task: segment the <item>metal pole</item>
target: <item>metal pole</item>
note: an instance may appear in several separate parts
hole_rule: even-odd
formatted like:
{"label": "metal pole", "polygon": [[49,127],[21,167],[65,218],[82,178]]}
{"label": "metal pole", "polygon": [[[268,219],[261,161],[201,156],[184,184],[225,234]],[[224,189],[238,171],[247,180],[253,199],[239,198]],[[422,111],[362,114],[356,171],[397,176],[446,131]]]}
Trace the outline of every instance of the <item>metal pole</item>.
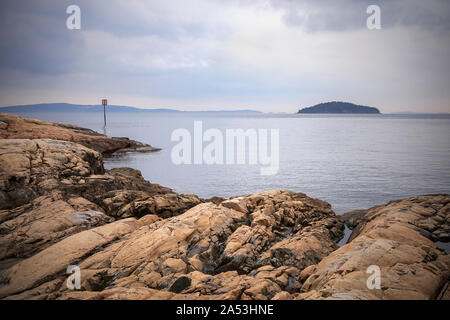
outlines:
{"label": "metal pole", "polygon": [[105,106],[103,103],[104,111],[104,125],[106,128],[106,113]]}

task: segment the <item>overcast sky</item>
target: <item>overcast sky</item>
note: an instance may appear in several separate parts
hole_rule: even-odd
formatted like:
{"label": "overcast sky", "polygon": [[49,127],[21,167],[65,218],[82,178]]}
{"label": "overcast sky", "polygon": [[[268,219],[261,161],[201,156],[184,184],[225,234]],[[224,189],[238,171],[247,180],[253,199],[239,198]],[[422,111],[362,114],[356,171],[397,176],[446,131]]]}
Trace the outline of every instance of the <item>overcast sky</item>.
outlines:
{"label": "overcast sky", "polygon": [[[327,101],[340,100],[378,107],[382,112],[410,111],[427,112],[450,112],[450,0],[400,0],[396,1],[332,0],[309,0],[305,1],[283,0],[262,1],[240,0],[66,0],[1,0],[0,7],[0,106],[52,102],[65,102],[81,104],[99,104],[101,98],[108,97],[111,104],[151,108],[168,107],[186,110],[250,108],[268,112],[294,112],[300,108]],[[66,29],[66,7],[76,3],[81,9],[81,30]],[[371,3],[381,7],[381,30],[368,30],[366,26],[367,8]]]}

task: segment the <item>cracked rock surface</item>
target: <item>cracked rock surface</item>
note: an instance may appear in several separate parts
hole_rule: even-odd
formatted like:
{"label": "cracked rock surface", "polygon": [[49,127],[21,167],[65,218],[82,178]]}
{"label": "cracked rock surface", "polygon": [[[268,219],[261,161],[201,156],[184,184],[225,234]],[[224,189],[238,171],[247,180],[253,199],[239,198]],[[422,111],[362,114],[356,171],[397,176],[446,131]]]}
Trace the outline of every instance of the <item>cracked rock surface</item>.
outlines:
{"label": "cracked rock surface", "polygon": [[166,217],[179,214],[201,202],[195,195],[182,195],[174,193],[171,189],[162,187],[144,180],[139,171],[128,168],[122,168],[105,171],[103,167],[102,156],[97,152],[75,143],[45,139],[0,139],[0,270],[7,268],[10,264],[24,259],[73,234],[127,217],[139,217],[150,214]]}
{"label": "cracked rock surface", "polygon": [[[391,202],[383,206],[378,206],[368,210],[357,222],[353,221],[355,235],[350,242],[332,253],[318,264],[308,269],[306,279],[302,286],[302,293],[295,296],[300,299],[320,299],[324,298],[337,299],[433,299],[445,297],[450,275],[450,257],[441,249],[437,247],[433,241],[448,241],[448,235],[450,223],[450,195],[436,195],[434,196],[421,196]],[[381,282],[380,289],[369,290],[366,284],[368,277],[367,268],[372,265],[380,267]]]}
{"label": "cracked rock surface", "polygon": [[[154,215],[146,215],[140,219],[128,218],[72,235],[6,270],[1,279],[5,284],[0,290],[0,296],[25,297],[35,297],[38,286],[48,287],[56,281],[62,282],[65,276],[62,272],[71,262],[76,261],[83,275],[82,285],[84,292],[68,291],[63,284],[58,289],[38,296],[42,298],[100,298],[99,291],[106,297],[117,295],[126,299],[128,290],[140,290],[142,297],[157,298],[166,295],[176,298],[182,295],[192,298],[223,299],[269,299],[282,292],[296,292],[300,289],[299,276],[302,269],[318,262],[336,248],[335,244],[342,236],[343,224],[326,203],[291,191],[269,191],[253,195],[227,200],[219,205],[208,203],[199,204],[183,214],[166,219],[160,219]],[[231,208],[230,202],[238,202],[241,207],[247,209],[239,211]],[[65,252],[64,259],[54,259],[60,252]]]}

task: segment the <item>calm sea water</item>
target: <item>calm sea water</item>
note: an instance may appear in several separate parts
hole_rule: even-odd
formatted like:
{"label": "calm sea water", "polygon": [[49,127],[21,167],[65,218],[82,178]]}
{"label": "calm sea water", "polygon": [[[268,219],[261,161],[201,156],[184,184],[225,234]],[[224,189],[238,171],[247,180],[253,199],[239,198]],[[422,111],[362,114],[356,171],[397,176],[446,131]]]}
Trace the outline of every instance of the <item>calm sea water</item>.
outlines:
{"label": "calm sea water", "polygon": [[[128,166],[141,170],[143,176],[151,182],[170,187],[181,193],[193,193],[202,197],[244,195],[270,189],[287,189],[306,194],[329,202],[337,213],[343,213],[350,210],[370,207],[396,199],[418,195],[438,193],[450,193],[450,116],[424,115],[241,115],[160,114],[112,113],[108,115],[107,135],[112,136],[124,136],[162,148],[161,152],[146,154],[130,154],[105,160],[105,168]],[[271,176],[260,176],[260,166],[240,165],[174,165],[171,160],[171,149],[177,143],[170,140],[172,130],[179,128],[185,128],[192,132],[194,120],[202,120],[204,129],[216,128],[225,133],[225,129],[280,129],[280,165],[278,174]],[[68,122],[103,133],[103,114],[92,113],[82,114],[58,113],[33,113],[21,115],[48,121]]]}

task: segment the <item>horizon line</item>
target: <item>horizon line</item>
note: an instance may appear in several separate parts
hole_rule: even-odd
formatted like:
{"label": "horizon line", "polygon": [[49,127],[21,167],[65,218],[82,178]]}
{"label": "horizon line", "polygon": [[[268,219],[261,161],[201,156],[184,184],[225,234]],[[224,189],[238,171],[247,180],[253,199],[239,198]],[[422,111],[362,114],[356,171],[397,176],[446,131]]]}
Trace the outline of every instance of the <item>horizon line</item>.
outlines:
{"label": "horizon line", "polygon": [[[203,112],[238,112],[247,111],[256,113],[267,114],[291,114],[290,112],[283,111],[279,112],[273,111],[264,111],[256,109],[246,108],[228,109],[214,109],[198,110],[180,109],[181,107],[162,106],[158,107],[148,107],[125,105],[114,104],[112,105],[107,105],[110,107],[120,107],[131,108],[140,110],[144,111],[149,110],[168,110],[182,112],[202,113]],[[30,107],[42,105],[50,105],[63,104],[76,106],[89,107],[101,107],[101,104],[80,104],[65,102],[41,102],[34,104],[24,104],[12,105],[0,106],[0,109],[6,108],[19,107]],[[437,114],[435,115],[444,114],[450,114],[450,112],[434,112],[412,111],[404,110],[402,111],[397,111],[389,112],[385,113],[380,111],[380,114]],[[299,109],[296,111],[292,112],[292,114],[297,114]]]}

